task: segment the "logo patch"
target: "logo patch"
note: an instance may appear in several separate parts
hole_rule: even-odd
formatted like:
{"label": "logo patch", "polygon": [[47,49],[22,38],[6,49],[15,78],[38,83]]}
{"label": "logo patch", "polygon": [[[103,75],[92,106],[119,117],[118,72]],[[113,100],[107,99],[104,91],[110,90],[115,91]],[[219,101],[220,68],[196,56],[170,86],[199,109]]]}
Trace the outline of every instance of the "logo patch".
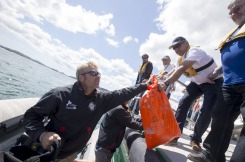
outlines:
{"label": "logo patch", "polygon": [[96,106],[92,101],[88,106],[89,110],[94,111]]}
{"label": "logo patch", "polygon": [[69,100],[67,104],[66,105],[66,109],[71,109],[75,110],[76,109],[76,105],[74,104]]}

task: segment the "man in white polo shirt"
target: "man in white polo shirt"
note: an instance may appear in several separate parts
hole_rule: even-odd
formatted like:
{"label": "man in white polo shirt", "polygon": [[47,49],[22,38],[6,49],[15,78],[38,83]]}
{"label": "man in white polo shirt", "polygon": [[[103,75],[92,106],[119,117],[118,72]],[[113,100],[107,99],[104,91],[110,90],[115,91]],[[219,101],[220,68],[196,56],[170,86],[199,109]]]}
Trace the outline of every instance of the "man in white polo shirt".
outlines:
{"label": "man in white polo shirt", "polygon": [[[163,81],[167,78],[169,73],[170,73],[175,69],[175,65],[171,64],[171,60],[169,56],[167,55],[162,58],[163,67],[164,65],[163,69],[161,69],[157,75],[158,82],[159,81]],[[169,86],[168,87],[166,90],[167,97],[170,98],[171,94],[171,91],[175,89],[175,85],[173,84]]]}
{"label": "man in white polo shirt", "polygon": [[[217,76],[212,82],[208,77],[214,70],[217,66],[215,62],[212,57],[206,54],[206,52],[197,47],[191,47],[188,42],[185,38],[180,36],[174,39],[171,46],[169,48],[174,50],[177,55],[179,55],[178,62],[178,66],[172,74],[164,82],[166,86],[175,82],[182,74],[190,78],[191,82],[186,88],[186,90],[183,96],[180,100],[175,116],[181,130],[182,131],[185,123],[188,111],[194,101],[201,96],[204,95],[204,99],[200,114],[195,125],[193,135],[191,135],[191,139],[190,144],[194,151],[201,151],[202,149],[200,145],[202,141],[201,137],[207,129],[209,124],[211,120],[211,113],[213,108],[216,103],[216,99],[218,99],[218,95],[221,94],[221,86],[223,82],[223,77]],[[177,144],[177,139],[175,139],[171,141],[170,140],[169,145]]]}

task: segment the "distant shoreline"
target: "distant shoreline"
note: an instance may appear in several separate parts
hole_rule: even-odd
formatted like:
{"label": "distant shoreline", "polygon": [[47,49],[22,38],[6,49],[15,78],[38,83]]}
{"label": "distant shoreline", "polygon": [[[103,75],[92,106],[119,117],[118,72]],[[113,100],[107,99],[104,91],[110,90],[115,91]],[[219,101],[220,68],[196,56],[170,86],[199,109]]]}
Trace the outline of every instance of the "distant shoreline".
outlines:
{"label": "distant shoreline", "polygon": [[35,62],[39,64],[55,71],[62,74],[72,78],[75,79],[77,79],[75,77],[67,75],[64,73],[52,68],[48,66],[47,66],[41,62],[37,60],[33,59],[30,57],[20,52],[4,46],[0,45],[0,47],[4,49],[19,55]]}

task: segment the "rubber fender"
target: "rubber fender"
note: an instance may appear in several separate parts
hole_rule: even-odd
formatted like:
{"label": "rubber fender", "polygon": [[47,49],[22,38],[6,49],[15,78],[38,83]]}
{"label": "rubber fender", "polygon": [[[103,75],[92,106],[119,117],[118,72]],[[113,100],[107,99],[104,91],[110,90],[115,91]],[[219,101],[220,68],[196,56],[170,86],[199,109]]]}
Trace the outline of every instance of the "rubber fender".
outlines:
{"label": "rubber fender", "polygon": [[127,128],[125,132],[125,134],[124,138],[125,138],[128,149],[128,154],[130,162],[162,162],[165,160],[161,158],[161,157],[156,151],[155,149],[151,150],[148,150],[146,146],[144,135],[140,132],[139,131],[128,128]]}

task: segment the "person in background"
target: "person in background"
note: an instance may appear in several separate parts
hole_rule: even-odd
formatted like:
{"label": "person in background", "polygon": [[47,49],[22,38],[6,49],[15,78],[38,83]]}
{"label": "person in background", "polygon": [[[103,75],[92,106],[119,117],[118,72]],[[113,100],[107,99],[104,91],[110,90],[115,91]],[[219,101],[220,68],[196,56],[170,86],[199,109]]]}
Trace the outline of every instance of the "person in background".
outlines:
{"label": "person in background", "polygon": [[200,111],[199,112],[200,108],[200,99],[204,96],[201,96],[201,97],[197,99],[192,103],[191,107],[188,112],[187,117],[188,118],[185,124],[185,127],[192,130],[193,129],[192,126],[197,121]]}
{"label": "person in background", "polygon": [[125,102],[125,103],[121,105],[114,109],[113,109],[106,113],[104,117],[100,126],[99,134],[95,150],[95,162],[111,162],[111,161],[113,154],[120,145],[123,139],[125,132],[126,127],[127,127],[138,130],[143,130],[143,127],[142,122],[135,121],[128,111],[127,112],[128,108],[127,106],[128,102]]}
{"label": "person in background", "polygon": [[136,82],[136,84],[139,84],[143,82],[143,81],[147,81],[149,79],[153,69],[153,64],[148,60],[149,58],[148,54],[143,54],[142,57],[143,62],[142,63],[139,68],[137,77]]}
{"label": "person in background", "polygon": [[[132,87],[124,88],[120,90],[108,91],[107,92],[98,90],[101,77],[101,75],[98,71],[97,65],[93,62],[90,61],[84,64],[83,64],[77,68],[76,75],[77,81],[72,85],[62,87],[58,87],[48,92],[32,107],[25,112],[23,120],[25,131],[34,141],[41,143],[44,149],[49,149],[52,139],[56,138],[62,143],[58,155],[58,161],[61,162],[73,161],[77,157],[77,152],[83,149],[90,138],[94,129],[102,115],[113,108],[129,100],[138,94],[146,90],[150,83],[150,79],[146,83],[138,84]],[[44,126],[43,119],[47,116],[49,119],[48,125]]]}
{"label": "person in background", "polygon": [[[162,82],[167,78],[169,73],[175,69],[175,65],[171,64],[171,60],[169,56],[167,55],[163,57],[162,60],[162,61],[164,68],[162,70],[161,69],[157,75],[157,77],[158,81]],[[171,85],[169,85],[166,91],[168,99],[169,97],[170,99],[171,94],[172,93],[170,92],[175,90],[175,85],[173,84]]]}
{"label": "person in background", "polygon": [[[211,116],[212,110],[217,100],[221,90],[221,86],[223,82],[223,78],[221,76],[217,76],[212,82],[208,77],[214,70],[217,66],[215,62],[212,57],[206,54],[206,52],[196,47],[191,47],[188,42],[185,38],[180,36],[175,38],[169,48],[174,50],[177,55],[179,55],[178,62],[178,66],[172,74],[165,80],[164,84],[166,87],[174,82],[183,74],[189,77],[191,82],[186,88],[186,90],[182,98],[180,99],[175,116],[181,130],[182,132],[186,120],[188,111],[194,101],[201,96],[204,95],[204,101],[200,111],[201,111],[194,128],[194,132],[191,136],[190,143],[191,146],[194,151],[201,151],[202,149],[200,145],[202,141],[201,137],[207,129],[211,120]],[[174,139],[167,144],[169,145],[176,145],[178,139]]]}
{"label": "person in background", "polygon": [[[211,125],[211,130],[204,141],[203,145],[205,149],[201,153],[197,154],[192,153],[188,155],[189,159],[196,162],[206,162],[211,161],[224,162],[226,161],[225,154],[229,146],[230,140],[234,126],[234,122],[241,112],[244,122],[245,118],[245,62],[245,24],[245,0],[232,0],[231,4],[228,7],[230,17],[237,26],[232,32],[228,34],[220,44],[218,48],[219,50],[220,48],[222,67],[217,68],[210,76],[210,79],[212,79],[223,72],[224,78],[224,83],[222,89],[225,105],[220,107],[216,107],[213,112],[213,117]],[[232,162],[245,162],[245,156],[244,152],[245,148],[245,126],[244,124],[241,133],[232,156],[230,160]]]}
{"label": "person in background", "polygon": [[[143,62],[142,63],[139,68],[138,73],[137,79],[136,80],[136,84],[144,83],[145,82],[150,78],[153,68],[153,64],[148,60],[149,58],[148,54],[143,54],[142,57]],[[139,113],[139,101],[138,97],[139,98],[145,93],[143,92],[141,93],[137,96],[138,98],[136,98],[134,98],[131,102],[129,107],[131,112],[135,113],[137,116]]]}

